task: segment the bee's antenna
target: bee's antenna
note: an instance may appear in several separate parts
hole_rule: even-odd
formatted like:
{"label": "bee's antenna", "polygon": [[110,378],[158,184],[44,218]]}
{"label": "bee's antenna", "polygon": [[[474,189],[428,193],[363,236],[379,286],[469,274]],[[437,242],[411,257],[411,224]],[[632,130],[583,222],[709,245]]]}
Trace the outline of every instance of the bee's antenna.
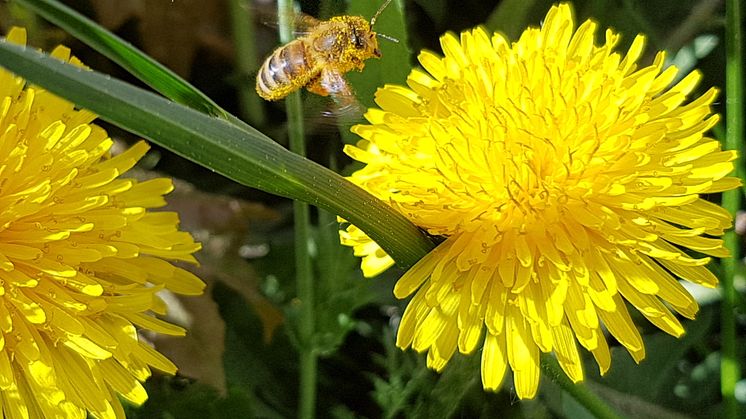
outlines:
{"label": "bee's antenna", "polygon": [[386,0],[384,4],[380,7],[371,19],[370,21],[370,25],[372,28],[376,21],[376,20],[384,9],[390,4],[391,0]]}
{"label": "bee's antenna", "polygon": [[399,43],[399,40],[391,36],[380,33],[376,33],[376,36],[387,40],[395,43]]}

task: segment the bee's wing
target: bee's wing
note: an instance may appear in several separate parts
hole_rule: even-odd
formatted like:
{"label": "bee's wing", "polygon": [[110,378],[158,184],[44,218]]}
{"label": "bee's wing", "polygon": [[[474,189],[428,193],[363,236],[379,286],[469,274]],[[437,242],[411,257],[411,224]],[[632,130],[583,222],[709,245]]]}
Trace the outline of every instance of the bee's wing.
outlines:
{"label": "bee's wing", "polygon": [[345,100],[341,102],[337,102],[335,97],[323,97],[315,95],[306,95],[304,98],[304,121],[306,130],[309,134],[316,135],[327,136],[334,135],[340,131],[348,131],[351,126],[364,122],[364,108],[356,101],[352,102]]}
{"label": "bee's wing", "polygon": [[299,34],[301,33],[306,34],[310,33],[311,31],[319,25],[321,21],[309,15],[301,13],[296,13],[293,17],[293,23],[294,33]]}
{"label": "bee's wing", "polygon": [[[297,36],[302,36],[307,35],[313,31],[320,23],[321,21],[311,16],[301,12],[297,12],[287,17],[292,22],[293,28],[293,33]],[[265,11],[260,14],[260,19],[261,23],[270,27],[279,28],[280,15],[278,13]]]}
{"label": "bee's wing", "polygon": [[318,81],[308,88],[312,92],[324,95],[329,95],[334,101],[334,110],[325,112],[325,116],[336,117],[338,124],[346,125],[361,121],[366,108],[360,103],[355,95],[353,90],[342,73],[332,68],[326,68],[322,70]]}

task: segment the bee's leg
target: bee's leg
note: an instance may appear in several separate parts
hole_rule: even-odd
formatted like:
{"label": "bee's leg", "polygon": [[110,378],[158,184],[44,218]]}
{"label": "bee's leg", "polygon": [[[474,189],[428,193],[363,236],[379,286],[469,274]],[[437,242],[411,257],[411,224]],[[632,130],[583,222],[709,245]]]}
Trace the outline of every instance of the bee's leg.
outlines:
{"label": "bee's leg", "polygon": [[308,82],[306,89],[310,92],[322,96],[328,96],[329,92],[321,83],[321,78],[322,80],[321,73]]}
{"label": "bee's leg", "polygon": [[343,74],[334,70],[326,69],[321,71],[319,83],[323,89],[331,95],[339,109],[337,110],[349,110],[356,109],[360,107],[359,103],[356,98],[352,89],[344,77]]}
{"label": "bee's leg", "polygon": [[336,97],[341,96],[354,96],[351,88],[342,74],[342,73],[333,69],[323,69],[320,74],[319,83],[321,86],[328,94]]}
{"label": "bee's leg", "polygon": [[360,103],[355,95],[353,90],[341,73],[332,69],[326,69],[321,71],[319,83],[328,93],[334,101],[335,109],[333,113],[337,120],[338,124],[347,125],[357,122],[364,113],[365,109]]}
{"label": "bee's leg", "polygon": [[355,96],[353,91],[341,72],[334,69],[322,69],[318,76],[310,81],[307,86],[307,90],[313,93],[323,96],[331,96],[334,100],[336,108],[336,113],[340,115],[347,114],[362,114],[365,110],[360,104]]}

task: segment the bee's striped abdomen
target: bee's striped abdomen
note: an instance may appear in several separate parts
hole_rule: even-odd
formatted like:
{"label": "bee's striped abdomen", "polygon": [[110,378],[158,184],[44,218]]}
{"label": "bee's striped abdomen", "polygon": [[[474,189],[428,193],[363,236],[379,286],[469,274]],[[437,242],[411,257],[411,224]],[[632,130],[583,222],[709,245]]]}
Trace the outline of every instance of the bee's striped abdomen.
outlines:
{"label": "bee's striped abdomen", "polygon": [[306,85],[314,76],[314,65],[307,53],[306,48],[301,39],[293,41],[278,49],[265,61],[257,75],[256,91],[264,100],[280,100],[292,92]]}

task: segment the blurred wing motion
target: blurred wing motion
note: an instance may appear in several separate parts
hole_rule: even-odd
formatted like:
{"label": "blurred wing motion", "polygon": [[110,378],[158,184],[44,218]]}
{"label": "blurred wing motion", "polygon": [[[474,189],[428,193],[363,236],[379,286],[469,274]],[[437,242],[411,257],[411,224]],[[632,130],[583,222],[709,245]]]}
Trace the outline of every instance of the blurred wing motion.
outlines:
{"label": "blurred wing motion", "polygon": [[[287,18],[292,22],[293,34],[298,37],[307,35],[311,33],[316,26],[320,25],[321,21],[310,15],[300,12],[296,12]],[[274,28],[279,28],[279,24],[281,17],[279,14],[274,11],[272,12],[261,12],[259,15],[259,21],[264,25]]]}
{"label": "blurred wing motion", "polygon": [[323,69],[318,79],[306,87],[308,91],[323,96],[331,96],[334,102],[334,110],[325,112],[324,116],[334,117],[341,121],[344,120],[360,120],[365,111],[365,109],[355,96],[354,92],[342,73],[331,69]]}

